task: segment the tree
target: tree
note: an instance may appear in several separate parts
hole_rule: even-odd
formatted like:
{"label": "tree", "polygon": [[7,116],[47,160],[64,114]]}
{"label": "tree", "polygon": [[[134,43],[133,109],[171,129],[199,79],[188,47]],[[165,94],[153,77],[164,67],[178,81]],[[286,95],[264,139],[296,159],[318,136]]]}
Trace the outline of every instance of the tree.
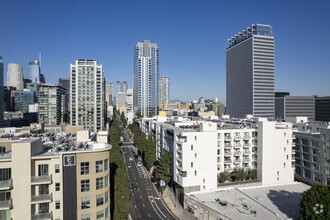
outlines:
{"label": "tree", "polygon": [[227,181],[229,181],[230,177],[230,173],[227,171],[223,171],[225,172],[221,172],[219,175],[219,183],[223,183]]}
{"label": "tree", "polygon": [[166,151],[164,151],[163,154],[155,171],[155,177],[158,178],[162,179],[167,183],[165,184],[169,184],[170,180],[170,170],[171,158],[171,154],[170,154]]}
{"label": "tree", "polygon": [[136,117],[137,118],[139,119],[143,117],[140,112],[137,112]]}
{"label": "tree", "polygon": [[304,219],[313,219],[317,220],[326,219],[330,219],[330,186],[318,185],[314,185],[309,189],[305,191],[302,195],[300,203],[300,210],[301,218]]}
{"label": "tree", "polygon": [[245,180],[246,176],[245,170],[242,168],[237,168],[235,167],[232,173],[232,179],[235,181],[241,181]]}
{"label": "tree", "polygon": [[247,179],[250,180],[256,180],[257,178],[257,169],[249,169],[247,173]]}
{"label": "tree", "polygon": [[125,127],[127,125],[127,121],[125,117],[124,112],[122,112],[120,117],[123,124]]}
{"label": "tree", "polygon": [[147,169],[150,170],[156,161],[156,141],[153,140],[151,136],[152,135],[149,135],[147,140],[146,138],[145,142],[146,144],[144,146],[143,153],[144,157],[144,161]]}

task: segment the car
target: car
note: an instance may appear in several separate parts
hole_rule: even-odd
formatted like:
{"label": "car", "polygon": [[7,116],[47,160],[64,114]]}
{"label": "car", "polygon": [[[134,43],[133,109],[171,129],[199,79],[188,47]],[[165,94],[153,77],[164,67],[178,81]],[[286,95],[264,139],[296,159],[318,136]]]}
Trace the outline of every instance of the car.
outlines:
{"label": "car", "polygon": [[128,163],[128,168],[131,168],[131,163]]}
{"label": "car", "polygon": [[132,183],[132,189],[136,189],[137,187],[138,186],[134,183]]}
{"label": "car", "polygon": [[142,164],[139,160],[137,163],[138,168],[139,167],[143,166],[142,165]]}
{"label": "car", "polygon": [[131,157],[129,157],[129,161],[133,161],[133,158]]}

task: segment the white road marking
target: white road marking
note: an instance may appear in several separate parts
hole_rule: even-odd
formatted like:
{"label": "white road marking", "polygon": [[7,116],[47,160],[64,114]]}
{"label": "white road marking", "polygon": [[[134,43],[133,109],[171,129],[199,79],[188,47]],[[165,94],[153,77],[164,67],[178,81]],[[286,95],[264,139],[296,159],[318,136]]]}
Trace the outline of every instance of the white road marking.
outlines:
{"label": "white road marking", "polygon": [[[163,220],[163,219],[160,215],[156,210],[154,206],[155,202],[153,198],[153,196],[148,196],[148,198],[151,204],[153,209],[157,215],[158,215],[161,220]],[[162,212],[161,213],[164,215]]]}
{"label": "white road marking", "polygon": [[143,202],[143,207],[145,207],[145,204]]}
{"label": "white road marking", "polygon": [[140,195],[141,200],[142,198],[142,196]]}
{"label": "white road marking", "polygon": [[136,205],[135,206],[134,204],[135,208],[137,208]]}
{"label": "white road marking", "polygon": [[150,214],[148,213],[149,218],[151,218]]}

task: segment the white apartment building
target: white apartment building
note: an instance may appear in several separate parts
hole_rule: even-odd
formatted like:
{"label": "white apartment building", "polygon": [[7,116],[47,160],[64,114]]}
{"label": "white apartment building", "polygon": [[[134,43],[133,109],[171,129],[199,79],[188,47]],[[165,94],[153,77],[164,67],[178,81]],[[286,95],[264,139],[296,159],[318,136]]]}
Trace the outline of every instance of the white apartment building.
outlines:
{"label": "white apartment building", "polygon": [[22,65],[18,64],[9,64],[8,66],[7,79],[6,86],[11,86],[16,87],[16,90],[22,90],[24,89],[23,82],[23,70]]}
{"label": "white apartment building", "polygon": [[126,116],[128,124],[132,124],[133,122],[134,117],[133,100],[133,89],[127,89],[126,100]]}
{"label": "white apartment building", "polygon": [[141,120],[140,127],[147,135],[151,135],[157,141],[156,152],[156,157],[159,158],[165,150],[171,153],[172,157],[172,176],[175,183],[174,187],[180,200],[182,200],[184,193],[217,189],[218,185],[218,173],[226,171],[231,172],[236,167],[240,167],[247,170],[256,168],[258,172],[258,178],[263,185],[287,183],[293,182],[294,178],[294,157],[292,157],[292,128],[290,123],[282,123],[274,121],[269,121],[265,118],[230,119],[229,117],[215,120],[192,121],[187,118],[176,117],[168,118],[159,116],[154,118],[145,118]]}
{"label": "white apartment building", "polygon": [[72,126],[78,126],[82,125],[94,132],[105,129],[105,117],[106,113],[105,98],[105,80],[104,71],[102,65],[98,65],[96,60],[77,59],[74,65],[70,64],[70,112],[70,122]]}
{"label": "white apartment building", "polygon": [[312,122],[307,120],[307,117],[294,117],[292,118],[286,118],[287,121],[293,122],[295,141],[295,178],[300,181],[304,182],[311,185],[317,184],[330,185],[330,122]]}

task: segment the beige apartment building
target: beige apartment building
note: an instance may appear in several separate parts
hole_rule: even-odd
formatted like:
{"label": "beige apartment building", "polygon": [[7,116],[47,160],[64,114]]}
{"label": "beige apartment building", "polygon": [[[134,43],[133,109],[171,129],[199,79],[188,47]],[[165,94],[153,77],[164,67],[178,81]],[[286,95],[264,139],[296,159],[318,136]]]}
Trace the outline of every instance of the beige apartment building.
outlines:
{"label": "beige apartment building", "polygon": [[[86,220],[101,220],[110,219],[110,209],[109,152],[111,148],[102,132],[91,135],[85,130],[78,131],[77,135],[67,135],[64,133],[33,138],[20,138],[16,141],[10,141],[0,140],[0,219],[9,220],[35,220],[39,219],[60,220],[69,220],[73,219]],[[81,141],[81,136],[86,140],[86,135],[91,137],[86,141]]]}

